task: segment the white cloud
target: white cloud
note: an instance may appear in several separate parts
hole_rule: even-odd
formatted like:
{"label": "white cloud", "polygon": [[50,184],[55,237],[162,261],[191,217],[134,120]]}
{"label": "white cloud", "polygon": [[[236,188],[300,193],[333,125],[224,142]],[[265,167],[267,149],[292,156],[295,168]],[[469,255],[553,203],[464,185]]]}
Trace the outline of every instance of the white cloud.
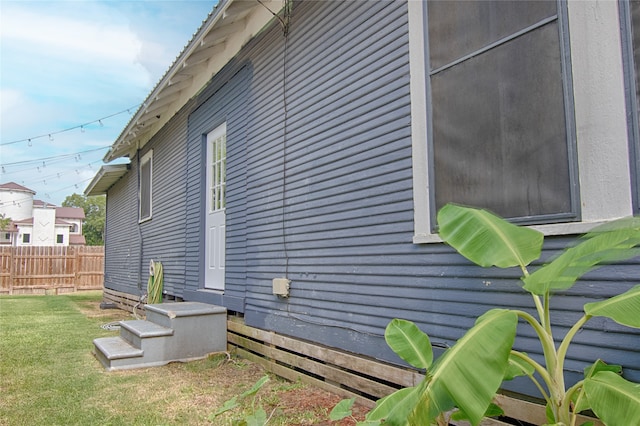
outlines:
{"label": "white cloud", "polygon": [[94,78],[109,78],[120,77],[129,83],[147,87],[151,84],[149,74],[137,61],[143,43],[132,30],[129,21],[116,10],[105,7],[97,3],[75,2],[62,2],[44,3],[44,8],[30,6],[30,2],[20,3],[10,2],[11,7],[3,7],[2,25],[0,31],[3,47],[3,74],[17,73],[26,68],[31,72],[42,67],[48,67],[50,76],[55,75],[59,78],[82,73],[91,73]]}
{"label": "white cloud", "polygon": [[[198,1],[23,1],[1,0],[0,25],[0,140],[2,144],[62,130],[105,117],[142,102],[205,18],[215,2],[210,0]],[[38,192],[37,197],[59,204],[69,193],[82,191],[99,167],[104,151],[81,158],[52,163],[46,160],[44,166],[37,161],[26,167],[6,167],[0,182],[15,181]],[[129,119],[128,113],[104,121],[104,126],[92,125],[83,132],[77,129],[34,140],[30,147],[26,142],[0,146],[0,164],[30,160],[76,152],[112,144]]]}
{"label": "white cloud", "polygon": [[68,59],[94,60],[106,63],[113,61],[120,62],[133,62],[139,53],[141,44],[134,33],[125,26],[118,23],[107,23],[103,20],[93,22],[89,20],[78,21],[65,16],[55,15],[43,15],[30,10],[19,10],[9,11],[10,16],[5,19],[1,30],[3,39],[13,40],[14,42],[29,44],[50,53],[55,52],[56,56],[62,56]]}

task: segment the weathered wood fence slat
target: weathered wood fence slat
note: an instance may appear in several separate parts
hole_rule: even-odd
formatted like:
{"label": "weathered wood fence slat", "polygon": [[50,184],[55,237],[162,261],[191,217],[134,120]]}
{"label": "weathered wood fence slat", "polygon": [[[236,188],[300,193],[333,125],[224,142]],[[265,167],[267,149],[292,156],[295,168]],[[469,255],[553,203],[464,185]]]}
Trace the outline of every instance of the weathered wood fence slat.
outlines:
{"label": "weathered wood fence slat", "polygon": [[44,246],[40,247],[24,246],[19,247],[1,246],[0,251],[0,294],[46,294],[52,291],[56,294],[74,292],[81,290],[102,289],[104,280],[104,246]]}

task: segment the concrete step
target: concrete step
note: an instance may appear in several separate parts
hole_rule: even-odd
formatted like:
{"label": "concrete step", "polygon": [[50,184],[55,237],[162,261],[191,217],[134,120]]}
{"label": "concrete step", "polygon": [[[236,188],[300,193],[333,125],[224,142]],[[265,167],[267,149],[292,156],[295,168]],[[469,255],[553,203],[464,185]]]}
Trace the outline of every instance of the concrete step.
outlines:
{"label": "concrete step", "polygon": [[174,326],[176,322],[187,320],[191,317],[223,315],[226,317],[226,308],[197,302],[178,302],[174,303],[148,304],[145,306],[146,320],[170,328]]}
{"label": "concrete step", "polygon": [[128,342],[133,346],[139,348],[143,348],[143,340],[145,339],[159,337],[170,336],[174,333],[173,329],[165,327],[149,321],[143,320],[131,320],[129,321],[121,321],[120,324],[121,328],[120,333],[121,338]]}
{"label": "concrete step", "polygon": [[131,345],[120,337],[110,337],[98,338],[93,341],[95,349],[94,353],[103,366],[109,371],[119,369],[126,365],[130,365],[143,357],[144,351]]}
{"label": "concrete step", "polygon": [[120,336],[104,338],[94,340],[95,352],[96,356],[107,370],[116,370],[157,366],[166,364],[173,361],[187,361],[204,358],[211,353],[225,351],[227,347],[226,308],[195,302],[178,302],[172,303],[145,305],[147,320],[120,321]]}

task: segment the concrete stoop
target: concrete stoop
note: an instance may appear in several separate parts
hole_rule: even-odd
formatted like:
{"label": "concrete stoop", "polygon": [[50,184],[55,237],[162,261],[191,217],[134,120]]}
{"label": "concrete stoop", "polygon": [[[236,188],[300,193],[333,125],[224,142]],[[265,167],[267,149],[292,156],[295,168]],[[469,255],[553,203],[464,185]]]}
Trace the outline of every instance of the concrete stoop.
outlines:
{"label": "concrete stoop", "polygon": [[95,354],[97,358],[108,371],[160,366],[173,361],[188,361],[206,357],[209,353],[225,351],[227,344],[227,321],[226,308],[197,302],[178,302],[174,303],[153,304],[145,305],[146,320],[120,321],[120,336],[94,339]]}

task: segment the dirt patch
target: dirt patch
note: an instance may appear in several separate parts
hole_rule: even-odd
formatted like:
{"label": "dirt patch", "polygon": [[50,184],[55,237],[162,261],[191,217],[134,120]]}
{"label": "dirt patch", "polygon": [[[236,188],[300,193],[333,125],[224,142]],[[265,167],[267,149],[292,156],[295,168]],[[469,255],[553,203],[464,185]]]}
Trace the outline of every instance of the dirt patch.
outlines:
{"label": "dirt patch", "polygon": [[[362,421],[369,409],[359,404],[354,404],[353,410],[353,418],[347,418],[341,421],[335,422],[328,421],[330,410],[343,399],[337,395],[315,387],[306,387],[301,392],[295,391],[282,394],[281,399],[282,409],[285,414],[291,413],[313,411],[318,412],[318,417],[326,419],[311,424],[318,426],[332,425],[351,426],[356,424],[356,420]],[[301,425],[306,423],[298,423]]]}
{"label": "dirt patch", "polygon": [[[357,404],[353,408],[353,417],[336,422],[329,421],[329,413],[342,397],[326,390],[300,382],[292,382],[266,372],[262,366],[226,353],[211,354],[207,359],[185,363],[175,362],[162,367],[105,373],[103,377],[105,386],[118,389],[96,403],[108,410],[123,408],[136,412],[135,406],[156,406],[168,424],[195,425],[229,425],[254,413],[257,408],[263,408],[269,418],[268,426],[294,426],[298,425],[335,426],[352,426],[363,419],[368,411],[367,407]],[[100,309],[100,302],[84,300],[77,303],[78,309],[87,317],[101,324],[121,320],[134,319],[130,313],[116,309]],[[212,419],[213,414],[229,400],[248,390],[266,374],[270,380],[252,397],[238,400],[238,407]],[[117,331],[102,331],[103,335],[118,335]],[[136,395],[134,400],[125,395]]]}
{"label": "dirt patch", "polygon": [[[268,426],[353,426],[357,422],[351,418],[335,422],[329,421],[329,413],[342,398],[328,391],[300,382],[292,382],[266,372],[261,366],[242,359],[234,358],[229,359],[223,354],[215,354],[206,359],[184,363],[173,363],[161,367],[112,372],[102,375],[103,385],[112,390],[106,394],[101,394],[101,400],[91,402],[115,418],[128,417],[139,411],[146,411],[152,406],[165,425],[204,425],[227,426],[246,418],[262,407],[269,419]],[[250,389],[266,374],[270,380],[253,396],[237,400],[238,406],[218,416],[212,417],[227,401]],[[368,409],[364,406],[355,405],[353,409],[355,418],[362,421]],[[134,419],[129,424],[152,424],[150,420]]]}

